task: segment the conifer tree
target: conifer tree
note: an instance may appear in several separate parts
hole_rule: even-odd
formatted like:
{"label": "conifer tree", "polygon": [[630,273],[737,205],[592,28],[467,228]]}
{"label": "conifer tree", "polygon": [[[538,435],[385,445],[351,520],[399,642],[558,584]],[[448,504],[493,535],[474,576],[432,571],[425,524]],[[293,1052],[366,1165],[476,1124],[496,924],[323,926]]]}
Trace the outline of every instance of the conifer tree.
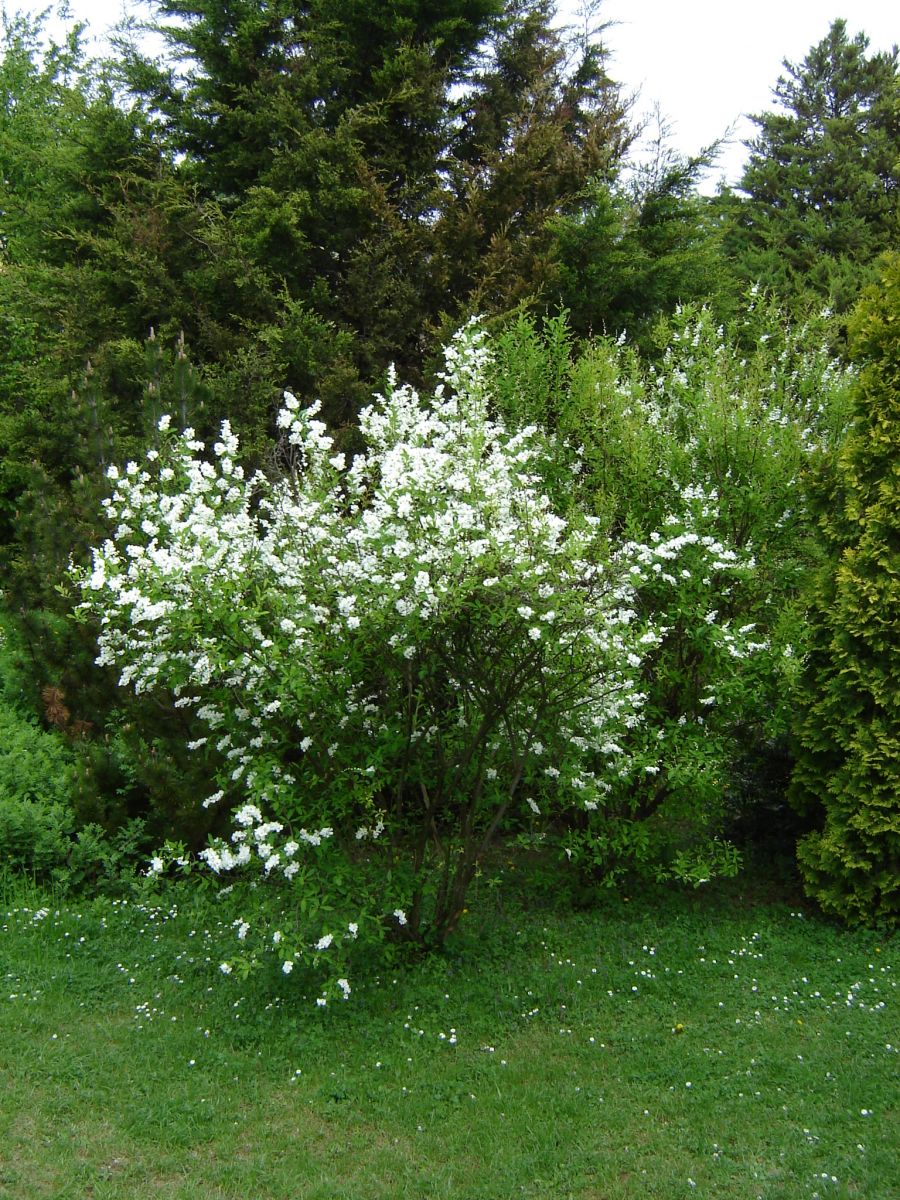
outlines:
{"label": "conifer tree", "polygon": [[753,117],[759,129],[740,186],[743,198],[733,195],[726,198],[733,224],[728,236],[729,249],[747,281],[762,283],[790,302],[801,303],[811,298],[845,311],[852,306],[862,286],[876,277],[877,256],[897,243],[900,187],[900,96],[897,49],[867,56],[868,39],[862,33],[850,38],[845,20],[836,20],[825,37],[799,65],[788,62],[773,91],[777,109]]}
{"label": "conifer tree", "polygon": [[[629,140],[626,107],[605,70],[606,57],[597,32],[573,42],[556,28],[550,0],[457,0],[441,6],[410,0],[375,6],[362,0],[160,0],[158,26],[168,41],[172,59],[159,68],[130,49],[123,64],[127,84],[158,122],[183,179],[191,181],[248,266],[265,277],[281,305],[286,298],[353,343],[351,371],[370,382],[392,361],[413,378],[428,346],[437,344],[445,313],[455,326],[473,310],[492,315],[549,292],[552,217],[568,210],[597,171],[613,176]],[[354,394],[345,373],[341,389],[350,409],[328,412],[335,425],[351,419]],[[324,381],[313,367],[310,392]]]}
{"label": "conifer tree", "polygon": [[810,615],[812,636],[796,730],[798,753],[792,788],[795,805],[811,815],[819,827],[800,842],[798,857],[808,891],[827,910],[854,922],[897,919],[900,914],[900,255],[891,257],[879,287],[869,292],[853,316],[851,331],[861,368],[855,421],[820,503],[820,522],[831,557],[815,584]]}

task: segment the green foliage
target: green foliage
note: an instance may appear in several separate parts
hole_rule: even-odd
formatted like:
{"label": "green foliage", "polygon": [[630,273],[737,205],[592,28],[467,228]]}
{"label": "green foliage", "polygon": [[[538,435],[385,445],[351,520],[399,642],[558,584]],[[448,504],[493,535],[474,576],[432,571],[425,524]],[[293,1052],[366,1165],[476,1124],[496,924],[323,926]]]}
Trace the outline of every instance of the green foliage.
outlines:
{"label": "green foliage", "polygon": [[0,710],[0,793],[6,800],[18,803],[35,802],[56,807],[69,803],[71,796],[72,754],[59,736],[41,730],[25,718],[3,706]]}
{"label": "green foliage", "polygon": [[71,803],[74,779],[74,755],[60,735],[42,730],[18,712],[0,703],[0,862],[15,870],[27,872],[48,881],[67,865],[73,845],[76,823]]}
{"label": "green foliage", "polygon": [[61,888],[65,892],[77,892],[88,886],[93,890],[120,890],[135,866],[140,853],[146,851],[147,835],[142,821],[127,822],[111,834],[99,824],[85,821],[77,814],[79,761],[77,747],[66,743],[60,733],[42,730],[21,715],[0,704],[0,863],[7,868]]}
{"label": "green foliage", "polygon": [[803,701],[797,720],[798,761],[793,780],[794,803],[812,814],[821,826],[801,842],[798,855],[807,890],[823,907],[851,922],[896,921],[900,912],[900,584],[900,373],[900,257],[887,261],[881,285],[865,295],[851,323],[855,353],[861,364],[854,421],[844,448],[820,489],[820,524],[830,558],[812,588],[810,652],[804,675]]}
{"label": "green foliage", "polygon": [[706,310],[681,309],[658,335],[657,362],[648,366],[628,347],[603,340],[577,351],[562,317],[547,322],[542,332],[522,317],[498,338],[498,369],[492,382],[497,403],[514,424],[545,423],[563,436],[540,470],[560,509],[584,507],[599,517],[614,536],[644,540],[679,531],[679,521],[690,511],[692,528],[722,550],[718,561],[742,567],[726,577],[685,561],[648,579],[639,590],[640,605],[667,633],[645,671],[648,721],[631,734],[628,744],[645,771],[618,784],[603,836],[592,833],[592,845],[569,844],[609,882],[628,869],[680,872],[692,860],[698,877],[707,877],[729,860],[710,836],[738,818],[746,828],[761,802],[773,815],[780,800],[746,777],[749,762],[781,753],[791,714],[791,687],[806,643],[799,595],[806,574],[820,558],[812,517],[803,501],[803,480],[841,440],[849,412],[849,377],[829,354],[826,322],[794,330],[773,306],[751,294],[742,321],[726,333]]}
{"label": "green foliage", "polygon": [[724,201],[730,224],[726,244],[742,276],[749,282],[760,282],[794,307],[825,301],[844,313],[853,305],[862,286],[877,276],[876,258],[895,244],[898,234],[898,190],[900,163],[900,137],[897,50],[867,56],[868,39],[862,34],[850,39],[845,21],[839,19],[799,65],[785,62],[786,74],[780,77],[773,92],[780,109],[754,118],[759,128],[740,187],[745,196],[728,195]]}
{"label": "green foliage", "polygon": [[[32,665],[32,710],[44,685],[63,688],[74,719],[91,723],[97,737],[107,737],[113,709],[130,707],[113,694],[111,677],[89,669],[89,637],[63,631],[69,598],[57,592],[67,560],[101,535],[96,518],[106,463],[126,460],[151,441],[154,413],[165,407],[208,437],[228,417],[252,465],[267,467],[277,399],[288,383],[305,399],[317,398],[343,445],[356,445],[355,419],[391,361],[420,378],[447,312],[500,311],[541,291],[547,280],[548,223],[600,168],[613,170],[628,139],[624,111],[596,35],[576,45],[551,28],[549,5],[481,0],[377,6],[321,0],[313,5],[174,1],[158,6],[171,51],[152,63],[123,41],[108,64],[88,60],[77,36],[42,53],[40,22],[9,21],[0,54],[3,244],[0,248],[0,549],[6,611],[17,621]],[[139,717],[138,776],[151,781],[155,761],[177,762],[184,716],[143,705]],[[196,781],[171,770],[164,794],[153,781],[133,788],[130,808],[185,812]]]}
{"label": "green foliage", "polygon": [[714,162],[715,148],[692,159],[681,159],[666,147],[664,127],[658,135],[656,161],[638,170],[628,184],[596,176],[586,190],[577,211],[556,218],[552,223],[559,298],[568,311],[573,331],[582,336],[628,334],[629,341],[652,350],[652,327],[660,317],[669,316],[679,304],[709,301],[727,307],[728,281],[720,243],[722,235],[709,202],[695,193],[700,173]]}
{"label": "green foliage", "polygon": [[[207,253],[197,267],[176,268],[189,288],[203,287],[202,306],[224,335],[219,348],[188,324],[188,341],[202,359],[230,363],[241,347],[258,362],[267,343],[262,330],[280,327],[283,305],[301,305],[318,324],[309,361],[262,363],[266,376],[307,396],[320,395],[330,424],[339,428],[366,400],[358,382],[374,383],[392,360],[408,378],[421,370],[423,348],[434,350],[448,312],[454,329],[470,313],[495,314],[542,293],[552,281],[550,220],[571,205],[594,173],[613,174],[629,141],[624,104],[605,70],[606,57],[596,32],[577,40],[554,29],[548,0],[460,0],[438,6],[419,1],[383,6],[321,0],[309,6],[286,0],[262,8],[251,0],[166,0],[155,7],[170,52],[160,65],[142,58],[134,47],[124,49],[117,70],[153,128],[167,162],[179,158],[175,177]],[[344,395],[328,383],[339,374]],[[249,430],[234,422],[247,445]],[[215,258],[222,278],[213,283]]]}

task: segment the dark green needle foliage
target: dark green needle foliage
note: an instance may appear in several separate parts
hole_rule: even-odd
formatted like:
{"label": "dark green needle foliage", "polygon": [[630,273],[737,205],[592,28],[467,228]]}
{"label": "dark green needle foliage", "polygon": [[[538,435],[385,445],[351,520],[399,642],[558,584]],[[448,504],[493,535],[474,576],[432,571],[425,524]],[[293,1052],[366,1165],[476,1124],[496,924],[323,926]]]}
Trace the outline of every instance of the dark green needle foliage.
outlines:
{"label": "dark green needle foliage", "polygon": [[863,33],[850,37],[845,20],[836,20],[825,37],[800,64],[787,63],[772,92],[777,108],[754,117],[759,132],[750,145],[751,155],[739,187],[744,196],[727,196],[732,224],[727,243],[741,273],[748,282],[760,282],[797,307],[813,301],[845,312],[852,306],[862,286],[874,280],[878,255],[897,242],[900,171],[900,114],[896,50],[867,55],[868,40]]}

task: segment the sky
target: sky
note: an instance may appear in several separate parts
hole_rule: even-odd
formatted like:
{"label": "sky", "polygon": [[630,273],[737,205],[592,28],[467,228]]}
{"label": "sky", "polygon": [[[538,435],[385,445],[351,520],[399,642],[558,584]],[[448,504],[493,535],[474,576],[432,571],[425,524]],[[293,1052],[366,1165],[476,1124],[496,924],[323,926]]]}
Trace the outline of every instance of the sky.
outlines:
{"label": "sky", "polygon": [[[724,147],[702,190],[712,193],[721,179],[733,184],[739,180],[746,153],[743,143],[755,130],[747,115],[771,108],[771,91],[786,59],[798,64],[826,34],[833,19],[846,15],[851,35],[864,31],[870,39],[870,51],[887,50],[900,39],[900,17],[895,0],[802,0],[754,0],[750,3],[727,0],[600,0],[597,17],[610,25],[602,37],[611,55],[609,73],[635,99],[634,114],[639,118],[653,112],[656,105],[671,131],[672,148],[688,156],[731,132],[732,143]],[[127,12],[140,13],[144,6],[127,0],[69,0],[73,17],[88,22],[93,33],[101,34]],[[41,11],[52,0],[5,0],[8,10]],[[561,18],[577,22],[579,0],[557,0]]]}
{"label": "sky", "polygon": [[[757,0],[750,3],[733,0],[604,0],[599,9],[599,18],[612,24],[603,37],[611,53],[610,74],[630,92],[639,92],[635,114],[651,112],[656,102],[671,129],[674,148],[689,155],[724,136],[733,127],[733,143],[725,148],[703,190],[712,191],[723,176],[732,184],[738,181],[747,154],[742,142],[754,135],[755,127],[745,116],[772,108],[772,91],[786,59],[798,65],[826,35],[833,20],[845,16],[851,36],[863,31],[869,38],[869,53],[889,49],[900,40],[900,9],[895,0]],[[573,13],[577,8],[576,0],[561,0],[560,9]]]}

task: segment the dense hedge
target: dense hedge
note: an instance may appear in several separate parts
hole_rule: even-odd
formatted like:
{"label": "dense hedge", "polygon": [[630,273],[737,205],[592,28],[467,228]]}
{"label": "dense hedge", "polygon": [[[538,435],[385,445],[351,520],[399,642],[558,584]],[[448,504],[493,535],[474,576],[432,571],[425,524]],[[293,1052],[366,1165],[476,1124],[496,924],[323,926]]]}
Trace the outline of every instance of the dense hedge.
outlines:
{"label": "dense hedge", "polygon": [[880,286],[866,295],[853,322],[854,350],[861,364],[855,421],[823,497],[822,528],[832,559],[816,580],[811,606],[812,642],[796,729],[798,757],[792,795],[800,807],[820,814],[821,826],[801,841],[798,854],[807,889],[824,908],[851,922],[896,918],[900,912],[900,256],[890,259]]}

